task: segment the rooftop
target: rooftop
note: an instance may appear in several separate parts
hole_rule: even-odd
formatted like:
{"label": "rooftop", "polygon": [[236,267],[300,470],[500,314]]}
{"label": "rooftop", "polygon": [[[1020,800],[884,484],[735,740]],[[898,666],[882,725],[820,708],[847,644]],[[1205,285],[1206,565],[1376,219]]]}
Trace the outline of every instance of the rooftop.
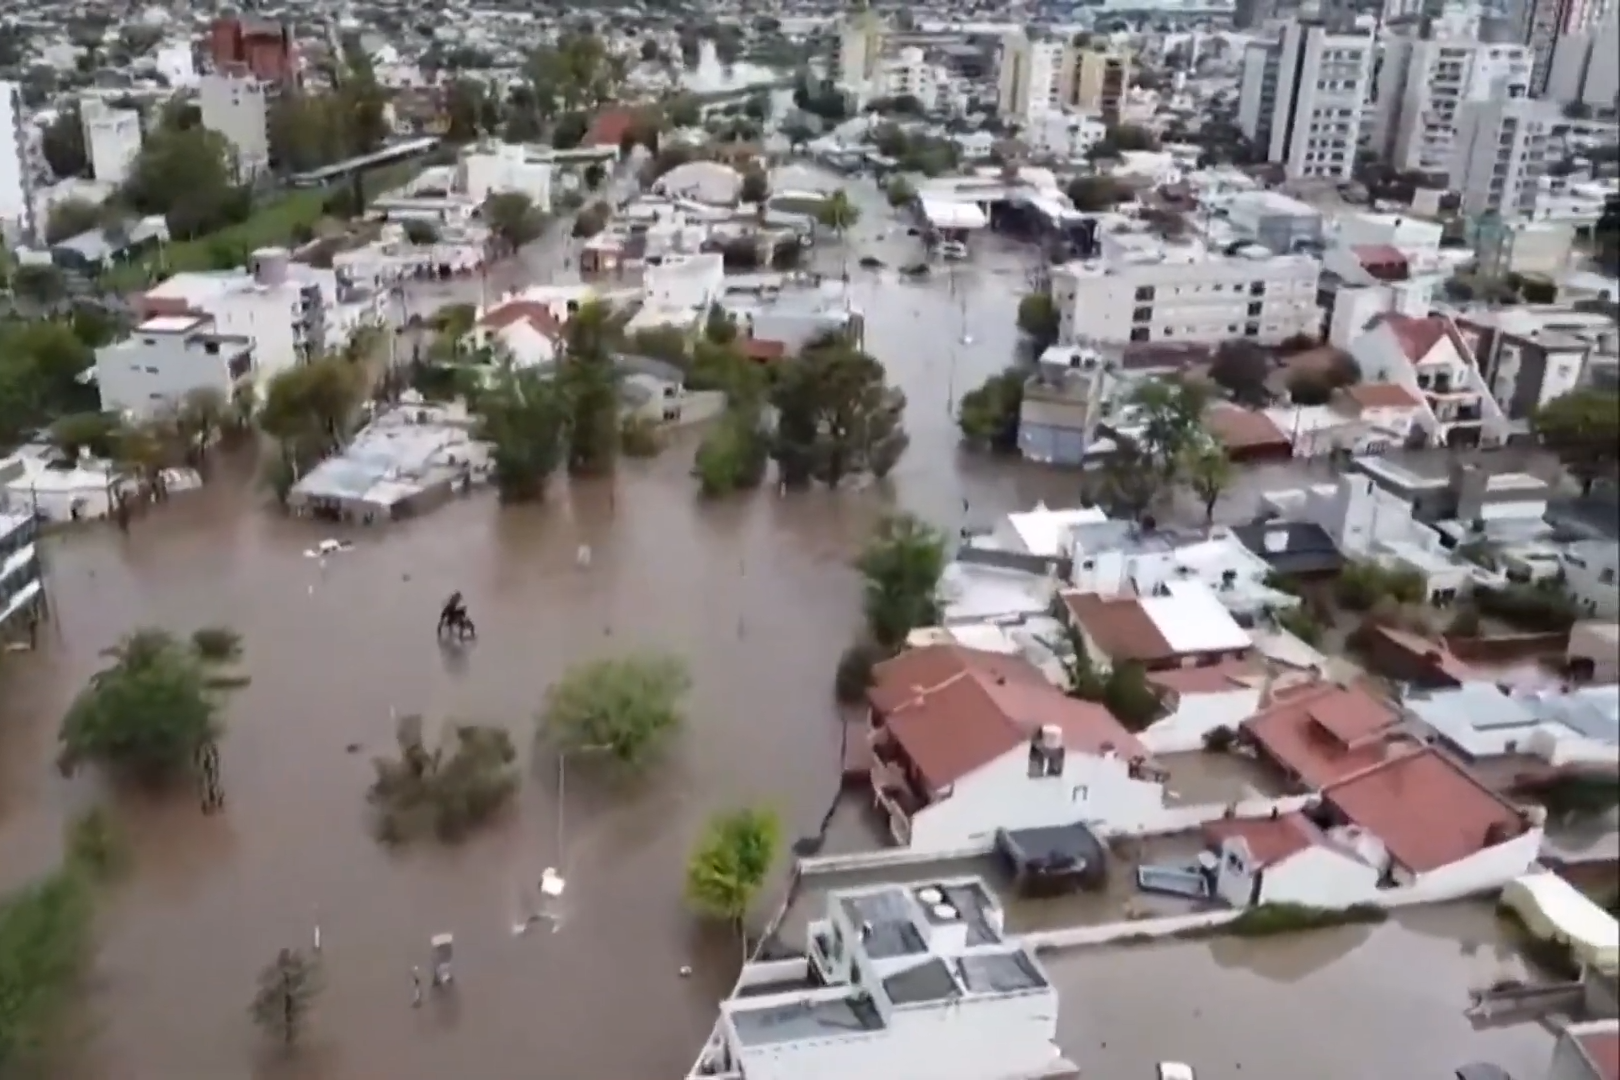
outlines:
{"label": "rooftop", "polygon": [[1595,686],[1559,693],[1509,694],[1493,682],[1469,681],[1458,687],[1414,695],[1404,704],[1414,716],[1468,756],[1482,757],[1506,752],[1503,740],[1515,746],[1536,730],[1546,728],[1554,738],[1580,738],[1620,747],[1620,695],[1613,686]]}
{"label": "rooftop", "polygon": [[1361,687],[1349,687],[1323,682],[1288,688],[1274,696],[1271,704],[1242,723],[1242,730],[1270,756],[1312,788],[1323,788],[1341,778],[1361,772],[1384,761],[1387,751],[1385,737],[1398,721],[1395,711]]}
{"label": "rooftop", "polygon": [[1211,588],[1197,580],[1161,582],[1149,596],[1108,596],[1071,590],[1060,594],[1071,616],[1111,661],[1135,661],[1147,663],[1169,660],[1188,654],[1248,650],[1253,644]]}

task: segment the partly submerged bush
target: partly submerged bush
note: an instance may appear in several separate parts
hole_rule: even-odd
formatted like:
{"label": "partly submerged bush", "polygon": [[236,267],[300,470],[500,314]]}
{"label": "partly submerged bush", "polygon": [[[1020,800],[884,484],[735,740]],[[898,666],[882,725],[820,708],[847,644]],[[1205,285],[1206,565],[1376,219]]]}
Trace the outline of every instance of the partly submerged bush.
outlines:
{"label": "partly submerged bush", "polygon": [[1381,923],[1389,917],[1386,908],[1373,904],[1356,904],[1341,908],[1325,908],[1293,903],[1267,903],[1245,909],[1237,918],[1221,927],[1218,932],[1245,937],[1261,937],[1348,925]]}
{"label": "partly submerged bush", "polygon": [[840,656],[835,673],[835,697],[840,704],[853,705],[864,701],[866,692],[871,683],[873,668],[888,656],[882,648],[869,640],[863,639],[848,646]]}
{"label": "partly submerged bush", "polygon": [[514,794],[518,785],[515,746],[505,728],[455,724],[431,752],[423,741],[421,717],[409,716],[401,719],[396,737],[399,748],[398,759],[375,758],[376,777],[367,795],[377,813],[376,828],[379,839],[389,843],[406,842],[428,832],[447,842],[456,840],[494,815]]}

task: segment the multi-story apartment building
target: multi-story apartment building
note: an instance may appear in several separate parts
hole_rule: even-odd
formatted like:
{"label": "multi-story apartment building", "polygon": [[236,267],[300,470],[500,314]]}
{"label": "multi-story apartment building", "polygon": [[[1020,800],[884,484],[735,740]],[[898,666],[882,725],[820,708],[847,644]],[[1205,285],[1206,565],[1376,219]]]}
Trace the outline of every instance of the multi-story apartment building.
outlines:
{"label": "multi-story apartment building", "polygon": [[98,99],[86,99],[81,106],[81,117],[87,154],[94,179],[110,185],[122,185],[127,178],[132,164],[140,152],[142,144],[141,117],[136,109],[111,108]]}
{"label": "multi-story apartment building", "polygon": [[1561,35],[1555,43],[1547,81],[1542,96],[1564,103],[1579,103],[1595,110],[1612,108],[1620,94],[1620,12],[1611,12],[1602,22],[1587,30]]}
{"label": "multi-story apartment building", "polygon": [[1132,80],[1133,62],[1129,54],[1121,51],[1095,48],[1085,48],[1078,51],[1072,69],[1072,92],[1066,94],[1064,103],[1080,112],[1098,117],[1106,124],[1111,126],[1119,124],[1124,103]]}
{"label": "multi-story apartment building", "polygon": [[1544,174],[1536,178],[1529,194],[1525,213],[1531,220],[1542,221],[1568,222],[1580,226],[1592,226],[1599,220],[1609,199],[1620,194],[1620,184],[1613,180],[1597,180],[1588,175],[1553,176]]}
{"label": "multi-story apartment building", "polygon": [[1455,316],[1455,323],[1490,394],[1510,421],[1526,423],[1539,407],[1580,387],[1592,360],[1614,352],[1618,339],[1612,323],[1603,315],[1564,308],[1539,306],[1495,309],[1471,309]]}
{"label": "multi-story apartment building", "polygon": [[839,88],[859,101],[871,97],[870,85],[876,75],[885,49],[887,29],[881,18],[869,8],[860,11],[842,25],[836,79]]}
{"label": "multi-story apartment building", "polygon": [[1465,103],[1458,111],[1458,125],[1449,172],[1449,186],[1460,194],[1460,210],[1467,215],[1495,214],[1510,219],[1529,212],[1533,206],[1538,180],[1547,170],[1552,132],[1563,116],[1557,103],[1528,98],[1522,88],[1502,84],[1484,100]]}
{"label": "multi-story apartment building", "polygon": [[1226,255],[1196,243],[1172,246],[1144,234],[1113,234],[1103,237],[1103,257],[1095,261],[1066,263],[1051,270],[1052,293],[1060,315],[1060,339],[1066,342],[1135,343],[1167,341],[1211,344],[1236,337],[1272,345],[1300,333],[1316,334],[1321,318],[1315,302],[1321,263],[1309,255],[1275,255],[1257,245]]}
{"label": "multi-story apartment building", "polygon": [[224,136],[233,153],[235,174],[239,182],[247,182],[269,169],[270,163],[266,90],[268,85],[242,66],[238,65],[202,77],[199,83],[198,103],[203,126]]}
{"label": "multi-story apartment building", "polygon": [[251,380],[254,372],[253,340],[245,336],[220,333],[210,316],[196,314],[151,317],[137,326],[128,338],[96,350],[95,370],[103,411],[142,419],[175,408],[192,392],[205,389],[217,391],[226,401]]}
{"label": "multi-story apartment building", "polygon": [[36,219],[33,173],[30,162],[27,113],[18,83],[0,81],[0,228],[9,244],[19,240],[32,240],[38,235],[40,223]]}
{"label": "multi-story apartment building", "polygon": [[279,249],[264,249],[253,253],[248,270],[178,274],[147,292],[137,303],[142,316],[207,315],[219,333],[244,336],[254,344],[256,370],[266,378],[312,358],[329,346],[326,303],[319,284],[291,278],[288,253]]}
{"label": "multi-story apartment building", "polygon": [[1531,92],[1539,97],[1546,91],[1552,72],[1554,50],[1559,37],[1584,34],[1602,24],[1610,13],[1613,0],[1515,0],[1512,17],[1515,38],[1529,48],[1533,58]]}
{"label": "multi-story apartment building", "polygon": [[1487,100],[1495,89],[1504,86],[1527,90],[1531,80],[1531,55],[1523,45],[1490,45],[1479,42],[1479,19],[1476,11],[1451,9],[1428,25],[1426,38],[1392,38],[1384,43],[1372,114],[1368,121],[1371,144],[1398,170],[1444,175],[1450,168],[1457,127],[1458,110],[1464,103]]}
{"label": "multi-story apartment building", "polygon": [[1335,32],[1320,23],[1289,22],[1278,41],[1251,44],[1245,52],[1238,113],[1239,126],[1246,137],[1265,151],[1268,161],[1283,165],[1289,178],[1341,182],[1351,180],[1372,74],[1375,44],[1371,34]]}
{"label": "multi-story apartment building", "polygon": [[210,28],[207,44],[209,58],[215,71],[221,71],[233,67],[243,67],[261,82],[278,86],[296,85],[298,74],[298,63],[292,30],[287,24],[258,18],[226,17],[215,20]]}
{"label": "multi-story apartment building", "polygon": [[926,110],[934,111],[951,96],[951,77],[945,68],[930,61],[922,48],[907,47],[899,50],[894,56],[884,58],[879,64],[873,80],[874,97],[914,97]]}
{"label": "multi-story apartment building", "polygon": [[42,571],[36,547],[37,521],[33,512],[0,512],[0,642],[10,641],[22,634],[31,632],[43,610],[45,599]]}
{"label": "multi-story apartment building", "polygon": [[1020,28],[1003,37],[999,56],[997,111],[1001,119],[1025,124],[1037,116],[1061,110],[1072,93],[1077,51],[1069,41],[1030,34]]}

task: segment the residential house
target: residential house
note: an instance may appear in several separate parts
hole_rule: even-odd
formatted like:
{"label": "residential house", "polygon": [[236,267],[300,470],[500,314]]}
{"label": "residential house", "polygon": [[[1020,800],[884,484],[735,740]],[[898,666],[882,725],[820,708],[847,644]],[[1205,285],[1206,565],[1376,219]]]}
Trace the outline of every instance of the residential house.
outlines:
{"label": "residential house", "polygon": [[1570,1024],[1560,1031],[1546,1080],[1620,1080],[1620,1021],[1605,1019]]}
{"label": "residential house", "polygon": [[1079,632],[1092,662],[1107,666],[1133,662],[1151,672],[1217,665],[1225,661],[1247,659],[1255,653],[1252,640],[1209,588],[1196,580],[1159,583],[1147,595],[1108,595],[1069,589],[1060,594],[1070,624]]}
{"label": "residential house", "polygon": [[[1155,606],[1169,611],[1180,605],[1190,612],[1200,605],[1200,596],[1207,592],[1230,615],[1219,618],[1229,624],[1233,618],[1248,626],[1265,612],[1297,606],[1300,599],[1266,584],[1271,568],[1223,526],[1207,531],[1146,530],[1130,521],[1108,521],[1078,526],[1072,530],[1071,582],[1076,592],[1154,598],[1164,601]],[[1169,603],[1170,587],[1175,585],[1186,599]]]}
{"label": "residential house", "polygon": [[1522,811],[1492,792],[1459,763],[1435,748],[1412,748],[1345,775],[1323,789],[1319,798],[1298,812],[1257,820],[1222,819],[1205,825],[1205,837],[1218,854],[1216,894],[1236,907],[1264,903],[1294,903],[1325,907],[1344,907],[1359,903],[1441,901],[1493,890],[1526,872],[1537,860],[1543,835],[1540,815]]}
{"label": "residential house", "polygon": [[1318,524],[1298,522],[1259,522],[1253,524],[1233,527],[1230,532],[1246,549],[1264,561],[1271,574],[1295,581],[1319,580],[1334,577],[1342,570],[1345,560],[1332,536]]}
{"label": "residential house", "polygon": [[44,584],[36,545],[38,522],[34,513],[0,513],[0,642],[9,641],[19,633],[26,633],[42,612],[44,605]]}
{"label": "residential house", "polygon": [[1252,463],[1292,459],[1295,452],[1294,440],[1265,412],[1227,404],[1218,404],[1207,410],[1204,420],[1207,431],[1225,450],[1233,462]]}
{"label": "residential house", "polygon": [[215,391],[223,401],[230,401],[240,388],[250,386],[256,369],[254,342],[246,336],[220,333],[212,317],[195,314],[151,317],[138,325],[129,337],[96,350],[94,369],[102,410],[142,418],[177,408],[188,394],[204,390]]}
{"label": "residential house", "polygon": [[746,1077],[750,1080],[822,1080],[829,1077],[883,1076],[887,1080],[981,1080],[985,1077],[1053,1078],[1078,1075],[1077,1067],[1062,1058],[1057,1042],[1058,994],[1030,946],[1005,931],[1005,914],[998,900],[980,878],[952,878],[833,891],[827,897],[825,917],[810,921],[808,958],[745,964],[734,993],[720,1004],[720,1019],[689,1077]]}
{"label": "residential house", "polygon": [[1366,427],[1357,440],[1357,451],[1364,453],[1403,447],[1414,441],[1427,445],[1428,437],[1423,423],[1425,404],[1413,391],[1398,383],[1364,382],[1339,390],[1334,404],[1343,412]]}
{"label": "residential house", "polygon": [[1620,759],[1620,689],[1613,684],[1552,691],[1510,693],[1491,681],[1469,681],[1457,687],[1410,695],[1402,702],[1406,714],[1431,734],[1430,739],[1464,762],[1484,764],[1503,759],[1538,758],[1555,767],[1575,764],[1611,765]]}
{"label": "residential house", "polygon": [[1094,350],[1068,346],[1052,346],[1040,356],[1036,372],[1027,379],[1020,405],[1018,434],[1019,450],[1025,459],[1045,464],[1081,466],[1093,450],[1098,422],[1106,415],[1110,397],[1118,392],[1120,382],[1111,362]]}
{"label": "residential house", "polygon": [[1590,358],[1615,350],[1616,335],[1613,321],[1603,314],[1562,308],[1529,307],[1470,310],[1457,315],[1456,325],[1469,345],[1490,392],[1510,420],[1526,424],[1540,406],[1579,387]]}
{"label": "residential house", "polygon": [[1475,366],[1467,346],[1454,323],[1446,316],[1432,315],[1424,319],[1391,312],[1380,317],[1351,343],[1350,351],[1366,381],[1399,384],[1424,402],[1418,421],[1428,446],[1478,445],[1487,439],[1498,441],[1506,436],[1505,418]]}
{"label": "residential house", "polygon": [[328,332],[328,299],[318,280],[304,280],[285,249],[266,248],[253,251],[247,268],[220,272],[179,272],[148,291],[135,302],[143,317],[205,315],[212,319],[218,333],[245,336],[254,346],[256,368],[266,380],[342,343],[333,341]]}
{"label": "residential house", "polygon": [[1026,659],[944,645],[911,650],[876,667],[868,697],[874,727],[872,782],[876,804],[886,812],[895,841],[914,850],[947,852],[988,847],[998,831],[1089,823],[1127,827],[1150,821],[1164,808],[1164,787],[1147,767],[1147,750],[1101,705],[1069,698]]}
{"label": "residential house", "polygon": [[1276,690],[1260,710],[1242,722],[1238,732],[1243,743],[1256,749],[1263,760],[1278,768],[1290,781],[1307,790],[1320,790],[1340,779],[1384,762],[1392,745],[1402,740],[1398,727],[1400,716],[1394,707],[1380,700],[1364,687],[1318,682]]}
{"label": "residential house", "polygon": [[1564,548],[1560,558],[1564,588],[1587,617],[1612,620],[1620,617],[1620,565],[1620,543],[1613,539],[1594,539],[1572,542]]}
{"label": "residential house", "polygon": [[567,316],[577,309],[577,304],[570,310],[566,308],[560,319],[553,304],[538,300],[509,300],[485,311],[478,319],[469,336],[475,350],[492,349],[504,355],[518,368],[547,367],[555,363],[563,347],[563,326]]}
{"label": "residential house", "polygon": [[1263,664],[1256,660],[1242,659],[1211,666],[1155,671],[1147,675],[1148,684],[1159,693],[1164,715],[1139,734],[1139,741],[1153,754],[1158,755],[1201,750],[1209,733],[1217,729],[1237,730],[1244,720],[1255,713],[1267,691],[1268,676]]}

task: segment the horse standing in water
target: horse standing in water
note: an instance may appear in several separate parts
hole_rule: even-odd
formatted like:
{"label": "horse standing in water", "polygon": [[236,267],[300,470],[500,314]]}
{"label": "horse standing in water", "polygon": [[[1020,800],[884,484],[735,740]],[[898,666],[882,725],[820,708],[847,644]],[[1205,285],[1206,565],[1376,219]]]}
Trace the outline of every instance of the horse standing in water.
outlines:
{"label": "horse standing in water", "polygon": [[468,615],[460,593],[456,592],[446,601],[441,610],[436,629],[437,636],[441,639],[450,638],[457,641],[463,641],[477,638],[476,627]]}

